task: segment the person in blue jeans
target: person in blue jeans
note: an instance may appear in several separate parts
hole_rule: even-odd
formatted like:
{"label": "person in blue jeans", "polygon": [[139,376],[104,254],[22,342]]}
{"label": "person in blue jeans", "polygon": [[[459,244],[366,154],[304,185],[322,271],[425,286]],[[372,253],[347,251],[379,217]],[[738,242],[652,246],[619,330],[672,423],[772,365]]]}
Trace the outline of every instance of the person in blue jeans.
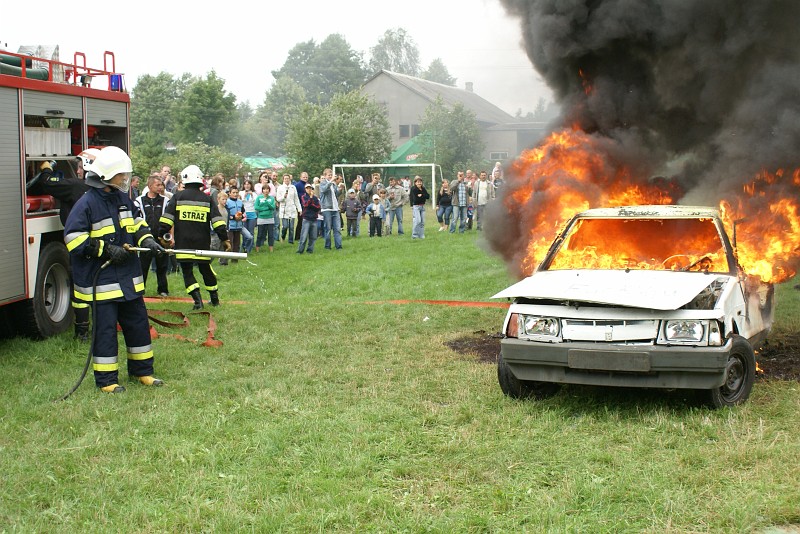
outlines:
{"label": "person in blue jeans", "polygon": [[321,208],[319,198],[314,195],[314,189],[312,184],[308,183],[305,186],[305,193],[301,198],[301,203],[303,207],[302,218],[302,226],[297,253],[301,254],[305,252],[313,253],[314,244],[317,238],[317,218]]}
{"label": "person in blue jeans", "polygon": [[464,233],[466,226],[466,221],[469,204],[470,191],[469,190],[469,185],[465,180],[464,172],[460,171],[457,174],[457,180],[451,183],[450,189],[452,208],[452,217],[450,225],[450,233],[455,233],[457,220],[459,224],[459,233]]}
{"label": "person in blue jeans", "polygon": [[339,204],[337,198],[337,185],[332,177],[332,169],[326,168],[323,172],[320,182],[320,196],[319,200],[324,221],[323,226],[323,232],[325,236],[325,249],[331,249],[331,234],[333,234],[334,245],[336,249],[342,249],[341,222]]}

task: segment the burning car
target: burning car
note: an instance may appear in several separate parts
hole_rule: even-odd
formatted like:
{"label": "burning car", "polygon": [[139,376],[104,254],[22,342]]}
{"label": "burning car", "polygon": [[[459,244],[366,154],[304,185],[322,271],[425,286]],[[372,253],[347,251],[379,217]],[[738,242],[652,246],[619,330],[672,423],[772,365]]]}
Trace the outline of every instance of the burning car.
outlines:
{"label": "burning car", "polygon": [[498,380],[503,393],[514,398],[543,398],[554,394],[562,384],[702,390],[710,407],[722,407],[744,403],[752,390],[756,371],[755,350],[766,338],[773,320],[773,286],[743,272],[737,261],[735,244],[730,240],[717,209],[671,205],[649,205],[585,210],[572,218],[558,235],[534,274],[498,293],[492,298],[514,298],[504,322],[498,366]]}

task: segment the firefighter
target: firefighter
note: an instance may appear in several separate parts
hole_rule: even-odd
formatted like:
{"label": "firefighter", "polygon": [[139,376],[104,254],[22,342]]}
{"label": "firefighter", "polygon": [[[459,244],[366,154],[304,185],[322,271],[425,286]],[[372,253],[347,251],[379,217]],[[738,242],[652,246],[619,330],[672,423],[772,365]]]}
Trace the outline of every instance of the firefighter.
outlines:
{"label": "firefighter", "polygon": [[131,160],[125,152],[117,147],[110,146],[101,149],[86,175],[86,183],[90,188],[76,203],[66,221],[64,239],[70,253],[74,283],[74,295],[83,302],[91,304],[94,296],[96,309],[92,318],[94,324],[93,367],[96,385],[105,393],[120,393],[126,390],[118,381],[118,346],[117,323],[121,326],[127,350],[127,367],[129,376],[147,386],[162,386],[163,381],[153,376],[153,356],[148,319],[143,297],[144,285],[139,261],[136,254],[125,249],[125,245],[149,248],[154,254],[164,254],[164,249],[154,239],[141,214],[127,194],[132,168]]}
{"label": "firefighter", "polygon": [[[77,178],[54,172],[55,161],[46,161],[41,164],[43,193],[52,196],[59,201],[59,214],[62,225],[66,224],[67,218],[75,203],[89,188],[84,181],[84,174],[91,168],[91,164],[99,153],[98,149],[89,148],[81,152],[76,158],[77,164],[76,174]],[[89,304],[76,298],[73,289],[72,298],[72,305],[74,313],[74,338],[84,342],[88,340],[89,332]]]}
{"label": "firefighter", "polygon": [[[226,251],[231,251],[231,244],[229,240],[225,220],[221,215],[216,203],[212,202],[211,197],[203,192],[203,172],[195,165],[190,165],[181,171],[180,178],[186,189],[176,192],[170,200],[162,216],[159,235],[162,243],[179,249],[200,250],[208,250],[210,246],[210,229],[216,232]],[[203,309],[203,302],[199,285],[194,275],[193,266],[195,262],[203,279],[205,289],[210,292],[210,305],[218,306],[220,302],[218,295],[217,277],[211,266],[211,258],[198,256],[191,253],[176,253],[176,258],[180,264],[187,293],[191,296],[194,302],[193,310]],[[172,240],[166,239],[171,234]]]}

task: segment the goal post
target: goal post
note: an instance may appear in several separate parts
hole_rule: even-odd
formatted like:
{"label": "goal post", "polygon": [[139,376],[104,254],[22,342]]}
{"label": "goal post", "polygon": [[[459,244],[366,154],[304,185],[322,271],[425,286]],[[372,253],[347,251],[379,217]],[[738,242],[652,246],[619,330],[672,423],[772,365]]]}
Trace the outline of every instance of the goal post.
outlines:
{"label": "goal post", "polygon": [[[332,164],[332,174],[337,175],[337,168],[344,175],[344,169],[390,169],[403,168],[407,169],[412,168],[418,168],[426,171],[424,177],[430,176],[430,191],[432,202],[432,206],[436,206],[438,192],[437,185],[437,170],[439,178],[438,183],[441,183],[443,177],[440,165],[431,163],[411,163],[393,164],[386,163],[382,164]],[[369,184],[369,177],[365,176],[364,181]],[[345,182],[351,184],[352,180],[348,181],[345,175]],[[382,176],[386,176],[386,172],[382,172]],[[422,171],[418,175],[423,176]],[[412,181],[413,184],[413,177],[411,177]]]}

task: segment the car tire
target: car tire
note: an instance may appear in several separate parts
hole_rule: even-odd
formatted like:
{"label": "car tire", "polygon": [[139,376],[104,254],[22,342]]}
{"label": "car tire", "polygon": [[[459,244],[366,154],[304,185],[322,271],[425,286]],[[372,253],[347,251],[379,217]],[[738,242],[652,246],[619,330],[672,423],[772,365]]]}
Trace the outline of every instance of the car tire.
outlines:
{"label": "car tire", "polygon": [[503,358],[502,353],[500,353],[497,363],[498,382],[503,393],[511,398],[520,399],[524,399],[533,398],[539,400],[547,398],[556,394],[560,388],[560,384],[546,382],[519,380],[513,373],[508,365]]}
{"label": "car tire", "polygon": [[742,404],[747,400],[751,392],[755,379],[756,364],[754,351],[749,342],[740,336],[734,336],[733,345],[726,364],[725,381],[720,387],[705,391],[707,405],[715,409]]}

